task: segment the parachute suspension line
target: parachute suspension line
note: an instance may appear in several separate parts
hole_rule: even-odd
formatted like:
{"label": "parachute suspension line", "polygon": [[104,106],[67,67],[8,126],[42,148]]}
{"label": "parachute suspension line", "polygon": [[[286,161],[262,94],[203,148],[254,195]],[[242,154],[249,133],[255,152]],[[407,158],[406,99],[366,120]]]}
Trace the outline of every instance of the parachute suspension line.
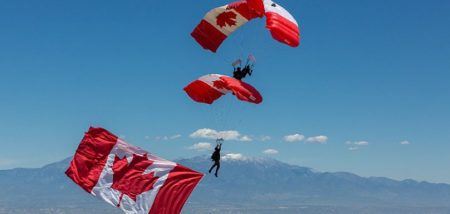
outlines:
{"label": "parachute suspension line", "polygon": [[[218,109],[219,107],[220,106],[211,104],[209,105],[211,109],[211,115],[213,119],[213,125],[212,123],[213,127],[211,128],[215,129],[215,127],[217,127],[220,121],[220,115],[218,114],[219,110]],[[208,94],[208,96],[211,100],[213,98],[212,94]]]}
{"label": "parachute suspension line", "polygon": [[238,33],[239,41],[238,40],[239,45],[239,58],[243,60],[246,58],[249,52],[249,48],[247,43],[246,42],[246,41],[249,42],[251,38],[249,35],[251,35],[251,33],[245,31],[250,31],[249,26],[246,27],[248,28],[244,28],[238,29],[242,31],[239,35]]}
{"label": "parachute suspension line", "polygon": [[229,124],[230,124],[230,107],[221,103],[218,106],[217,104],[216,113],[216,120],[215,129],[219,130],[217,131],[222,131],[229,130],[230,128]]}
{"label": "parachute suspension line", "polygon": [[[223,120],[225,120],[225,124],[224,124],[227,129],[228,129],[232,128],[230,123],[231,123],[232,120],[234,115],[232,113],[232,109],[231,111],[232,107],[230,105],[226,105],[225,107],[224,105],[223,115],[225,119]],[[235,99],[234,97],[231,99]]]}
{"label": "parachute suspension line", "polygon": [[245,46],[244,40],[245,42],[244,38],[245,40],[244,36],[245,37],[243,34],[239,34],[240,39],[239,44],[239,50],[240,48],[239,53],[240,53],[239,56],[240,59],[243,58],[245,53],[244,54],[245,49],[244,45]]}
{"label": "parachute suspension line", "polygon": [[[216,101],[216,103],[208,105],[210,106],[211,114],[210,114],[213,119],[212,120],[213,123],[211,128],[219,131],[224,128],[223,126],[225,125],[226,121],[225,121],[227,117],[226,116],[224,113],[224,106],[219,102],[221,101]],[[209,98],[213,98],[212,94],[208,94]],[[225,96],[227,95],[222,95]]]}
{"label": "parachute suspension line", "polygon": [[218,128],[222,130],[224,130],[228,128],[230,116],[227,110],[229,110],[229,106],[224,103],[217,103],[219,104],[218,107],[218,117],[219,121]]}
{"label": "parachute suspension line", "polygon": [[[248,132],[247,131],[249,127],[249,123],[250,121],[249,119],[244,117],[240,117],[239,121],[238,122],[239,127],[242,129],[242,132]],[[252,112],[254,112],[253,109],[256,106],[244,105],[242,109],[242,112],[247,115]],[[245,134],[247,133],[243,133]]]}
{"label": "parachute suspension line", "polygon": [[[212,114],[213,119],[214,123],[212,128],[218,131],[222,131],[230,129],[229,128],[230,116],[231,110],[230,106],[220,101],[217,101],[213,104],[211,104]],[[226,94],[222,96],[226,96],[229,94]]]}

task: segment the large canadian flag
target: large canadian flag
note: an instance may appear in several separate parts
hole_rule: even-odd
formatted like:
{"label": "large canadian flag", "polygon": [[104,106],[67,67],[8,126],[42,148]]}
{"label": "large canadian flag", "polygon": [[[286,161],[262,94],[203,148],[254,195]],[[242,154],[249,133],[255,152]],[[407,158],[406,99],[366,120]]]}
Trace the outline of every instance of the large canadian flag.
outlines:
{"label": "large canadian flag", "polygon": [[93,195],[102,199],[109,203],[122,209],[125,213],[156,214],[169,214],[180,213],[182,208],[189,196],[204,175],[173,162],[160,158],[126,142],[104,129],[91,127],[82,140],[66,173],[72,180],[82,188]]}

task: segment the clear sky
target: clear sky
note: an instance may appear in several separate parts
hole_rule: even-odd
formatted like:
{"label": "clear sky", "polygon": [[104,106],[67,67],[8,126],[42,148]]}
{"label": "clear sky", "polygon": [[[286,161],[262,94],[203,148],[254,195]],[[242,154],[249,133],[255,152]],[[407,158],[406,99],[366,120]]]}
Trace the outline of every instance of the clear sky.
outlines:
{"label": "clear sky", "polygon": [[[193,149],[215,143],[212,139],[200,138],[202,128],[220,131],[234,131],[234,139],[225,142],[224,153],[240,154],[244,157],[268,156],[290,163],[311,167],[320,171],[348,171],[364,176],[384,176],[397,179],[412,179],[450,183],[450,2],[446,0],[425,1],[409,0],[388,1],[344,0],[282,0],[278,2],[293,14],[301,26],[302,40],[299,48],[291,48],[275,41],[265,29],[264,19],[252,21],[241,28],[225,41],[216,54],[203,50],[190,36],[191,31],[210,8],[226,4],[227,1],[188,0],[182,1],[59,1],[3,0],[0,4],[0,169],[19,167],[36,167],[68,157],[74,153],[83,134],[91,126],[104,127],[128,141],[167,159],[204,155],[210,152]],[[202,75],[210,73],[231,74],[231,62],[250,53],[254,54],[258,61],[253,75],[245,80],[259,89],[265,99],[261,105],[255,105],[238,101],[230,94],[210,106],[193,102],[182,90],[185,85]],[[195,132],[199,138],[190,137]]]}

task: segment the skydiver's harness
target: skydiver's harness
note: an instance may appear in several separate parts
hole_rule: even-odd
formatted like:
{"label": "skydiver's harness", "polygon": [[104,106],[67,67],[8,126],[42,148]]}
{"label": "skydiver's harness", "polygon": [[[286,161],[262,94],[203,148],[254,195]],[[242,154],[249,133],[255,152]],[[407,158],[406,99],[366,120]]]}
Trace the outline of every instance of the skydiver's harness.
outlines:
{"label": "skydiver's harness", "polygon": [[216,149],[218,150],[215,150],[211,156],[211,159],[214,161],[219,161],[220,159],[220,150]]}
{"label": "skydiver's harness", "polygon": [[240,63],[238,67],[232,66],[234,67],[233,76],[234,78],[240,80],[246,76],[248,74],[250,76],[252,75],[254,64],[250,64],[249,61],[250,60],[247,60],[246,64],[243,69],[241,69],[241,65]]}

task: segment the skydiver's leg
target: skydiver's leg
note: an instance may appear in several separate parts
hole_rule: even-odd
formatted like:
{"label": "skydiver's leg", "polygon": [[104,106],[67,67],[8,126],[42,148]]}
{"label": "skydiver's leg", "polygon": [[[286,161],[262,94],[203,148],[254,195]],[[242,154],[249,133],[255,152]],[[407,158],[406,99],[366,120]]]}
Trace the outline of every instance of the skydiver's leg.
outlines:
{"label": "skydiver's leg", "polygon": [[220,168],[220,161],[218,161],[214,164],[217,165],[216,171],[215,172],[215,176],[218,177],[218,171]]}
{"label": "skydiver's leg", "polygon": [[213,169],[215,165],[214,163],[209,170],[209,172],[210,174]]}
{"label": "skydiver's leg", "polygon": [[209,170],[209,173],[211,173],[211,172],[214,168],[214,167],[218,166],[216,164],[216,160]]}

